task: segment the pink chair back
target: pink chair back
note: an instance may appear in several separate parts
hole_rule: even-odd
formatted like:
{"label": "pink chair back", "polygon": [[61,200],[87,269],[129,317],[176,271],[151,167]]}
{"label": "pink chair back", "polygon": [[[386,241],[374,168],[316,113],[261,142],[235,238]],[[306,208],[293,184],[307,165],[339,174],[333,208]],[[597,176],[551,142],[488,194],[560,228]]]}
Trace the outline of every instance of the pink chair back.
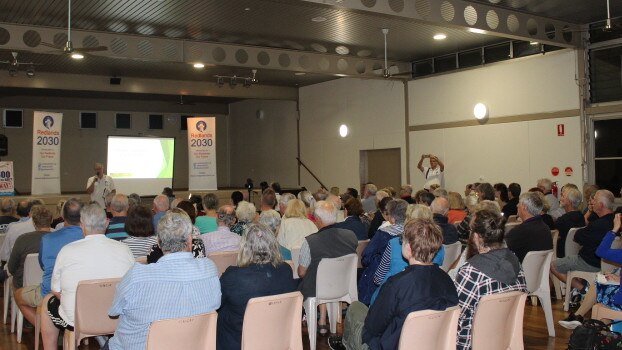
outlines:
{"label": "pink chair back", "polygon": [[75,345],[80,344],[80,341],[85,338],[100,335],[113,334],[117,326],[118,320],[108,317],[108,311],[112,305],[117,286],[122,278],[112,278],[110,279],[101,279],[80,281],[77,287],[76,294],[75,317]]}
{"label": "pink chair back", "polygon": [[223,252],[215,252],[208,255],[208,258],[212,260],[216,264],[220,277],[229,266],[237,266],[237,261],[238,251],[227,251]]}
{"label": "pink chair back", "polygon": [[173,349],[212,350],[216,348],[216,335],[217,315],[216,311],[195,316],[155,321],[151,324],[147,339],[147,350],[169,350]]}
{"label": "pink chair back", "polygon": [[367,246],[368,246],[370,240],[368,238],[367,240],[363,240],[358,242],[358,245],[356,251],[358,258],[358,263],[357,268],[362,268],[362,254]]}
{"label": "pink chair back", "polygon": [[456,338],[460,309],[457,305],[442,311],[426,310],[412,312],[407,316],[400,335],[399,350],[407,350],[417,348],[424,349],[447,350],[455,350],[456,346]]}
{"label": "pink chair back", "polygon": [[523,350],[523,320],[525,304],[527,294],[523,292],[515,291],[504,293],[492,294],[484,296],[480,300],[474,316],[472,328],[472,350],[478,350],[500,349],[513,350]]}
{"label": "pink chair back", "polygon": [[301,292],[294,292],[278,295],[254,298],[249,300],[244,317],[242,336],[242,350],[270,350],[277,349],[302,350],[302,334],[300,325],[300,321],[302,317],[302,310],[303,298]]}

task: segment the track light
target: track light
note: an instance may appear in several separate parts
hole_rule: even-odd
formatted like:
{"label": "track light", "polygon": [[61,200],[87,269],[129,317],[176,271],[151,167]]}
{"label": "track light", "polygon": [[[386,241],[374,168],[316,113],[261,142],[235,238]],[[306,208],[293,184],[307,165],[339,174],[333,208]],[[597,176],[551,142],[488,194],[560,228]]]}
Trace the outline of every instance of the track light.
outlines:
{"label": "track light", "polygon": [[26,74],[28,78],[33,78],[35,75],[35,70],[34,66],[29,67],[26,71]]}
{"label": "track light", "polygon": [[8,71],[9,72],[9,76],[14,77],[17,75],[17,68],[15,67],[10,67]]}
{"label": "track light", "polygon": [[230,76],[224,75],[213,75],[216,79],[216,83],[218,87],[223,87],[226,81],[229,83],[230,88],[235,88],[239,83],[245,87],[250,87],[254,84],[256,84],[260,81],[256,78],[257,69],[251,69],[251,75],[247,76],[242,76],[238,77],[237,75]]}

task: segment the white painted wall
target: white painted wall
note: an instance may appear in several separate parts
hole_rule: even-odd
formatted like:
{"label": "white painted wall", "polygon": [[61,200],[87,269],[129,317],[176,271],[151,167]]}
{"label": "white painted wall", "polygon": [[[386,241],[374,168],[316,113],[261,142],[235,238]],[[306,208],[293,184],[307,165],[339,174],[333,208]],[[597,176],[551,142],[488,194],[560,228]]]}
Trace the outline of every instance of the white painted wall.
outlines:
{"label": "white painted wall", "polygon": [[571,50],[565,50],[492,64],[485,67],[410,81],[409,86],[409,99],[410,109],[409,124],[412,126],[473,119],[473,108],[476,103],[483,102],[489,107],[490,118],[574,109],[579,108],[579,89],[575,81],[576,61],[576,52]]}
{"label": "white painted wall", "polygon": [[[277,180],[283,188],[297,186],[297,146],[296,123],[297,116],[296,103],[292,101],[266,100],[246,100],[230,104],[229,150],[231,186],[243,186],[247,178],[252,178],[257,186],[262,181],[272,182]],[[263,111],[262,118],[258,118],[258,111]]]}
{"label": "white painted wall", "polygon": [[[402,148],[402,181],[406,180],[404,87],[401,82],[381,80],[340,79],[300,88],[301,140],[301,158],[327,187],[338,186],[342,191],[348,187],[358,188],[360,181],[359,164],[361,150],[396,148]],[[306,171],[302,170],[302,185],[312,190],[318,189],[319,185]],[[338,130],[342,123],[349,127],[350,133],[345,139],[339,136]]]}
{"label": "white painted wall", "polygon": [[[409,132],[411,182],[417,187],[423,186],[424,181],[416,166],[422,152],[438,154],[446,165],[445,184],[448,189],[462,192],[465,184],[478,181],[495,182],[517,182],[525,189],[534,187],[538,178],[547,177],[562,184],[569,182],[582,185],[580,119],[573,117],[509,123],[472,126]],[[473,106],[477,102],[484,102],[490,107],[490,118],[567,110],[579,108],[579,91],[574,79],[576,66],[575,51],[566,50],[541,56],[536,56],[496,64],[476,69],[416,80],[409,83],[409,121],[412,126],[458,121],[471,119]],[[565,124],[565,136],[557,137],[557,124]],[[568,166],[573,167],[574,175],[567,178],[562,171]],[[553,177],[550,172],[553,166],[560,168],[561,175]]]}

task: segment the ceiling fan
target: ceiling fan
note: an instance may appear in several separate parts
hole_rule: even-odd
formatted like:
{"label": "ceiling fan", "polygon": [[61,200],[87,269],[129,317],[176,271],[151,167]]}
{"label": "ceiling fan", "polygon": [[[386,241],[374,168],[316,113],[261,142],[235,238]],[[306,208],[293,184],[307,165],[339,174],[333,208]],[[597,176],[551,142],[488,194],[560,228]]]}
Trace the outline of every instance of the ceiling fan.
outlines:
{"label": "ceiling fan", "polygon": [[375,69],[373,72],[378,75],[380,75],[386,79],[395,78],[412,78],[412,72],[402,72],[400,74],[396,65],[388,66],[387,47],[387,37],[389,29],[383,27],[382,32],[384,36],[384,63],[382,69]]}
{"label": "ceiling fan", "polygon": [[610,4],[610,0],[606,0],[607,8],[607,15],[606,19],[587,25],[586,25],[584,29],[576,30],[563,29],[562,31],[567,32],[578,32],[582,33],[585,32],[589,32],[594,33],[595,30],[599,30],[606,33],[611,32],[617,33],[622,32],[622,23],[619,17],[613,18],[611,15]]}
{"label": "ceiling fan", "polygon": [[31,62],[22,62],[18,61],[18,52],[12,51],[12,59],[9,61],[0,61],[0,64],[9,64],[9,75],[13,77],[18,74],[17,73],[19,66],[30,66],[26,71],[27,77],[34,77],[35,73],[34,66],[37,65],[41,65]]}
{"label": "ceiling fan", "polygon": [[62,51],[62,53],[71,55],[75,59],[79,59],[83,58],[83,53],[102,51],[108,50],[107,46],[81,47],[74,47],[71,38],[71,0],[68,0],[68,19],[67,36],[67,40],[64,46],[58,45],[42,42],[41,45],[53,48]]}

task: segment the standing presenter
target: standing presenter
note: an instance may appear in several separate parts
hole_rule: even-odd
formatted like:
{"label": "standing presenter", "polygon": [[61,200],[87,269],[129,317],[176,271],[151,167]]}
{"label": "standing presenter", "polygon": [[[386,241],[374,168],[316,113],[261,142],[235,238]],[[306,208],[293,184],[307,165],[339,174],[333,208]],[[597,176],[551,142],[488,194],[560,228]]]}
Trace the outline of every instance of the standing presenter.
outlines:
{"label": "standing presenter", "polygon": [[116,193],[115,186],[113,180],[110,176],[104,174],[104,169],[103,164],[99,163],[95,163],[94,167],[95,175],[90,177],[87,182],[86,188],[86,192],[90,194],[91,200],[96,202],[103,208],[105,208],[105,198],[108,194],[112,193]]}
{"label": "standing presenter", "polygon": [[[438,157],[432,154],[422,154],[420,159],[416,167],[424,174],[425,181],[424,189],[430,190],[432,185],[437,185],[444,188],[444,179],[443,177],[444,165],[438,158]],[[425,158],[428,158],[430,163],[430,167],[424,167],[423,162]]]}

